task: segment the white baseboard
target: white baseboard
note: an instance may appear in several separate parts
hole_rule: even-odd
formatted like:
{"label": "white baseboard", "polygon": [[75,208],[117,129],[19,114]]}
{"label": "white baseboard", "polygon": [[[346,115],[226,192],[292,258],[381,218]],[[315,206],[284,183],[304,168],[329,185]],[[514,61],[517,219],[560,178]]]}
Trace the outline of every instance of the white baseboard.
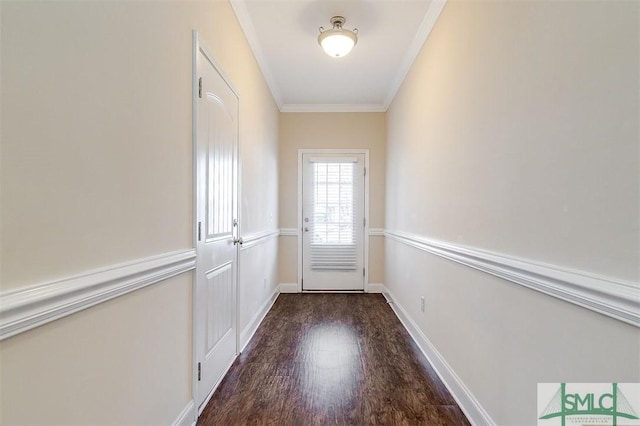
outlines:
{"label": "white baseboard", "polygon": [[393,295],[385,286],[383,293],[389,304],[392,309],[412,338],[421,350],[469,420],[474,425],[495,425],[495,423],[466,386],[426,336],[417,325],[410,317],[406,310],[399,304]]}
{"label": "white baseboard", "polygon": [[224,368],[223,372],[217,380],[207,396],[198,408],[198,418],[211,399],[218,387],[222,382],[237,359],[239,354],[236,354],[230,361],[226,367]]}
{"label": "white baseboard", "polygon": [[[278,285],[272,293],[258,309],[256,313],[252,318],[248,325],[242,330],[240,337],[240,352],[244,351],[245,348],[257,330],[259,326],[277,299],[277,298],[280,293],[280,288]],[[233,359],[225,369],[223,374],[220,377],[208,395],[200,406],[197,414],[199,415],[204,409],[220,384],[237,358],[237,356],[233,358]]]}
{"label": "white baseboard", "polygon": [[279,283],[280,293],[298,293],[298,287],[297,283],[281,283],[280,285]]}
{"label": "white baseboard", "polygon": [[[280,293],[298,293],[298,285],[295,283],[282,283],[279,285],[280,289]],[[383,293],[384,284],[380,283],[369,283],[367,287],[367,293]]]}
{"label": "white baseboard", "polygon": [[259,308],[246,327],[242,331],[240,335],[240,352],[244,351],[245,348],[257,330],[259,326],[275,302],[280,293],[280,289],[278,285],[272,293]]}
{"label": "white baseboard", "polygon": [[196,417],[195,404],[193,400],[190,400],[186,407],[182,411],[176,419],[172,424],[174,426],[192,426],[196,424]]}
{"label": "white baseboard", "polygon": [[384,284],[380,283],[369,283],[367,292],[370,293],[383,293],[384,291]]}

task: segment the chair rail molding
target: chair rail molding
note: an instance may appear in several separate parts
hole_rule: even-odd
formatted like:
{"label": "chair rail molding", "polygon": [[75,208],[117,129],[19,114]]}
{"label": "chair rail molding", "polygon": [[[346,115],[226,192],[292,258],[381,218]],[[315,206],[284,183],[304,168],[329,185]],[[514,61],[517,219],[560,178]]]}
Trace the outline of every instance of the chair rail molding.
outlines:
{"label": "chair rail molding", "polygon": [[135,260],[85,272],[69,277],[4,292],[0,294],[0,340],[7,338],[95,305],[194,269],[196,254],[195,249],[188,249]]}
{"label": "chair rail molding", "polygon": [[265,242],[271,238],[276,237],[280,235],[280,229],[273,229],[275,230],[270,230],[253,233],[247,235],[243,237],[243,243],[240,250],[245,250],[259,244]]}
{"label": "chair rail molding", "polygon": [[382,228],[370,228],[369,231],[369,235],[372,236],[383,237],[384,235],[384,229]]}
{"label": "chair rail molding", "polygon": [[295,228],[280,228],[280,235],[283,236],[297,236],[298,234],[297,229]]}
{"label": "chair rail molding", "polygon": [[537,262],[473,248],[455,245],[404,232],[385,230],[384,234],[387,238],[467,266],[594,311],[638,327],[640,327],[640,283],[614,278]]}

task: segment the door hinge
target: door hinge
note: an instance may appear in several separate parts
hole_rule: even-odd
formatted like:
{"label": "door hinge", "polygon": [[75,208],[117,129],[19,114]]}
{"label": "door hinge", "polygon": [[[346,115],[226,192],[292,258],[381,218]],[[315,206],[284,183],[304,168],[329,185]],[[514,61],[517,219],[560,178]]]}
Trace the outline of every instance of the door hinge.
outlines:
{"label": "door hinge", "polygon": [[198,226],[197,233],[198,241],[201,241],[201,222],[198,222]]}
{"label": "door hinge", "polygon": [[365,275],[365,268],[363,268],[363,278]]}
{"label": "door hinge", "polygon": [[364,175],[365,177],[367,173],[367,169],[365,168],[364,168]]}
{"label": "door hinge", "polygon": [[366,227],[366,218],[363,218],[363,226]]}
{"label": "door hinge", "polygon": [[200,77],[199,80],[198,86],[198,90],[199,98],[202,98],[202,77]]}
{"label": "door hinge", "polygon": [[201,381],[201,364],[199,361],[198,365],[198,369],[197,367],[198,373],[198,381]]}

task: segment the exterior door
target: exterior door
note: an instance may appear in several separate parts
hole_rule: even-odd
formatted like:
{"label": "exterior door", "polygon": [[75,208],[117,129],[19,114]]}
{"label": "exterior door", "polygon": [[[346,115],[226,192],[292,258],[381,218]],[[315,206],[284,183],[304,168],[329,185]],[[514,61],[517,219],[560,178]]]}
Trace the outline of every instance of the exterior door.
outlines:
{"label": "exterior door", "polygon": [[195,304],[196,320],[197,403],[201,410],[235,358],[237,349],[236,316],[237,276],[237,188],[238,116],[238,97],[218,71],[204,50],[198,44],[197,59],[197,68],[198,87],[196,91],[197,116],[196,163],[196,184],[197,252]]}
{"label": "exterior door", "polygon": [[311,154],[303,153],[302,161],[302,291],[323,290],[364,290],[365,171],[365,154]]}

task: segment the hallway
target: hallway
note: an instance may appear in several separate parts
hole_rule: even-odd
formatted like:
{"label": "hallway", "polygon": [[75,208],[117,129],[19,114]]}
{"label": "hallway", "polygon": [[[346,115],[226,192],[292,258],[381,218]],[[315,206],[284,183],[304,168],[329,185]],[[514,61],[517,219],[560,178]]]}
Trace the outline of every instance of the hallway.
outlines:
{"label": "hallway", "polygon": [[[546,411],[558,389],[596,401],[619,384],[640,415],[640,1],[266,0],[137,1],[0,0],[0,425],[15,425],[378,424],[459,424],[465,420],[474,425],[555,425],[564,411]],[[347,57],[330,57],[321,46],[334,20],[359,39]],[[327,290],[338,285],[361,294],[302,294],[306,289]],[[318,275],[346,270],[354,281],[317,280]]]}
{"label": "hallway", "polygon": [[325,424],[461,425],[468,423],[454,400],[380,294],[281,294],[245,350],[238,358],[216,391],[198,421],[198,425],[263,424],[294,425]]}

